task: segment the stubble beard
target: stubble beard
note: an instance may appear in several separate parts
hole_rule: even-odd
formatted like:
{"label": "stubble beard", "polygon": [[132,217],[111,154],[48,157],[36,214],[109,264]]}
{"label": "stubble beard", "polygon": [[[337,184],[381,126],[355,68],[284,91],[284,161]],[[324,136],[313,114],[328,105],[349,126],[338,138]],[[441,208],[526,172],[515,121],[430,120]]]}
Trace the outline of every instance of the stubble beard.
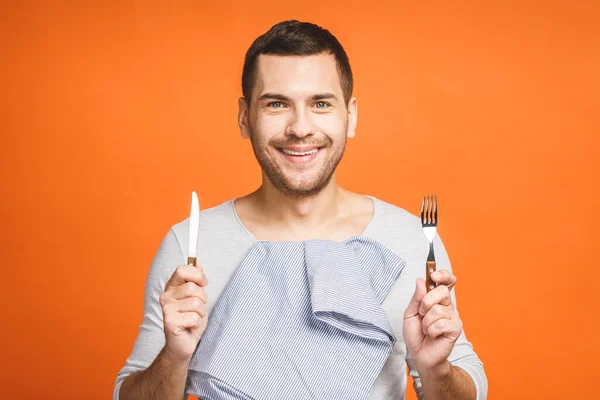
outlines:
{"label": "stubble beard", "polygon": [[[330,153],[322,168],[307,182],[303,180],[299,185],[290,180],[286,175],[272,158],[271,153],[275,151],[279,153],[278,147],[284,147],[288,145],[297,145],[301,144],[301,140],[290,140],[285,143],[277,142],[276,144],[270,143],[262,144],[256,143],[255,136],[252,131],[250,137],[255,156],[262,170],[274,187],[287,197],[298,199],[305,199],[314,197],[324,189],[329,183],[335,171],[343,156],[346,147],[347,137],[342,145],[335,146],[329,137],[326,137],[327,143],[319,144],[319,146],[324,146],[324,150]],[[301,170],[301,165],[297,168]]]}

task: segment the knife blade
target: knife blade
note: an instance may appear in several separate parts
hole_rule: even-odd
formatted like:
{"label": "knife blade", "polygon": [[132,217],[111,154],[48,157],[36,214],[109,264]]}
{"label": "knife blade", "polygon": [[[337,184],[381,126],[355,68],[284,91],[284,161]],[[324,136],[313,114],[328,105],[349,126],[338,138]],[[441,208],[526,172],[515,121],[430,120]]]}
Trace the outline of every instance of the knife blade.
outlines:
{"label": "knife blade", "polygon": [[188,259],[187,264],[196,266],[196,258],[197,254],[196,250],[197,246],[199,223],[199,203],[197,195],[194,190],[192,193],[192,200],[189,222],[189,238]]}

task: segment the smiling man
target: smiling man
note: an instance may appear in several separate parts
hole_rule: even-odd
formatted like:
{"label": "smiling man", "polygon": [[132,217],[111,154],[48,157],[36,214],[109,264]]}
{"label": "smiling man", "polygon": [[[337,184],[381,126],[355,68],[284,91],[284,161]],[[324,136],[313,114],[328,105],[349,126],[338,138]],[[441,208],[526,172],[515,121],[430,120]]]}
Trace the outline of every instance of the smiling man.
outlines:
{"label": "smiling man", "polygon": [[347,139],[354,137],[358,112],[356,98],[352,97],[353,79],[348,57],[337,39],[328,31],[311,23],[283,21],[255,40],[245,56],[238,120],[242,137],[250,140],[262,173],[262,184],[256,191],[201,212],[197,266],[186,266],[189,219],[175,224],[165,236],[149,270],[145,289],[144,316],[132,353],[116,378],[113,399],[180,399],[192,394],[211,399],[405,399],[407,364],[418,397],[429,399],[484,399],[487,395],[487,380],[481,362],[466,338],[455,305],[454,287],[456,280],[440,237],[433,239],[438,269],[431,277],[439,285],[427,293],[424,280],[428,244],[418,218],[401,208],[374,197],[350,192],[337,185],[335,171],[344,153]]}

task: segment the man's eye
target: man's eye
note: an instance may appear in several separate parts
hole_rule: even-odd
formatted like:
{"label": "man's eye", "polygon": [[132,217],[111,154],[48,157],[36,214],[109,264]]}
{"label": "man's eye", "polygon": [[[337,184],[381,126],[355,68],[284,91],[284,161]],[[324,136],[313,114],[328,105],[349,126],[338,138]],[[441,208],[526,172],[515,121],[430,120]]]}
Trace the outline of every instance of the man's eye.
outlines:
{"label": "man's eye", "polygon": [[283,103],[281,102],[271,102],[267,104],[267,107],[281,108],[283,105]]}
{"label": "man's eye", "polygon": [[330,104],[326,102],[322,101],[320,101],[314,104],[316,105],[318,109],[319,108],[323,109],[328,107],[329,105],[330,107]]}

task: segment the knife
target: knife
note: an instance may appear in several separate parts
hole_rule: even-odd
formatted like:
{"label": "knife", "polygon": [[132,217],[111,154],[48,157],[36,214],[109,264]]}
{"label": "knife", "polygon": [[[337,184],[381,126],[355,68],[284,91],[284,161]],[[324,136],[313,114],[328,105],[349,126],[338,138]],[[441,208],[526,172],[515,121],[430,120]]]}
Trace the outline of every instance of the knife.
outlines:
{"label": "knife", "polygon": [[192,200],[189,222],[189,247],[187,264],[195,266],[197,253],[196,252],[198,236],[199,222],[199,203],[198,198],[194,190],[192,193]]}

